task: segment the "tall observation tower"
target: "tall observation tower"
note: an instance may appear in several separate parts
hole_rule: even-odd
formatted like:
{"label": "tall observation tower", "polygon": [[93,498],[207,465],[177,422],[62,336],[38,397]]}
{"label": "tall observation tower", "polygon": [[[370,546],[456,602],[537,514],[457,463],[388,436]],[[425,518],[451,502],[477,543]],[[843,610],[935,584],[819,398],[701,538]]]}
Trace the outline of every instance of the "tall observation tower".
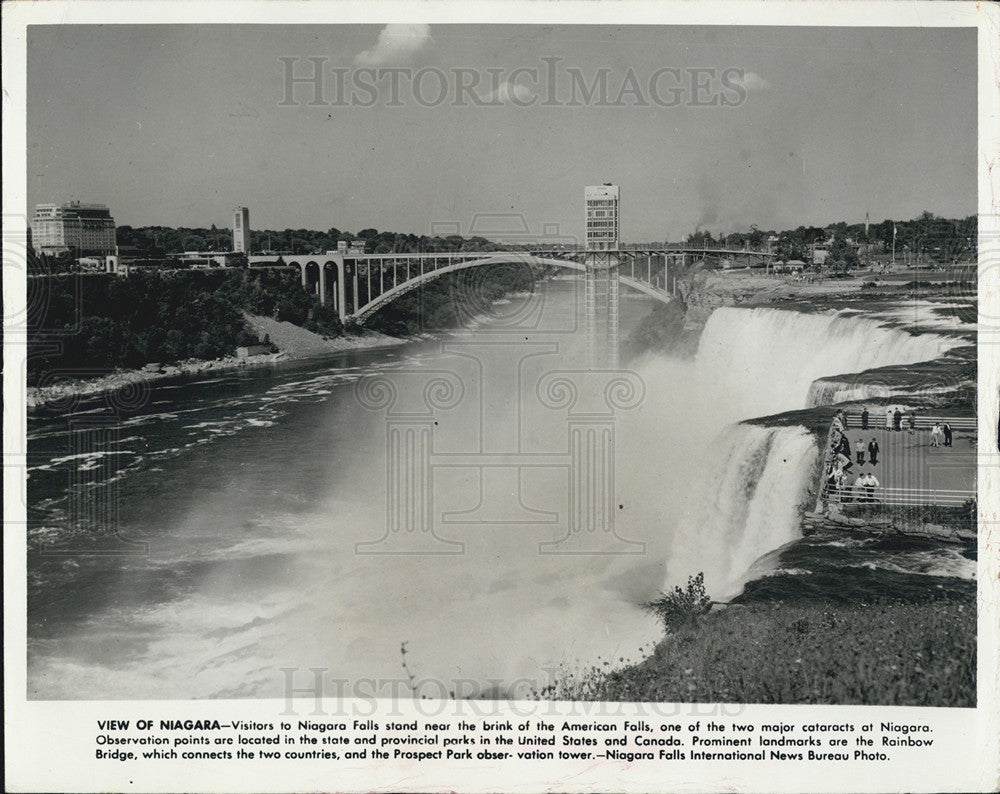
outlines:
{"label": "tall observation tower", "polygon": [[233,238],[233,250],[236,252],[250,253],[250,246],[249,210],[245,207],[238,207],[234,213]]}
{"label": "tall observation tower", "polygon": [[620,243],[620,198],[619,186],[608,183],[603,185],[585,187],[586,221],[586,249],[591,250],[613,250],[618,248]]}
{"label": "tall observation tower", "polygon": [[590,346],[590,362],[593,367],[615,369],[618,365],[618,281],[619,253],[610,253],[620,248],[620,187],[606,182],[603,186],[585,186],[586,222],[586,249],[597,253],[589,256],[585,273],[585,314]]}

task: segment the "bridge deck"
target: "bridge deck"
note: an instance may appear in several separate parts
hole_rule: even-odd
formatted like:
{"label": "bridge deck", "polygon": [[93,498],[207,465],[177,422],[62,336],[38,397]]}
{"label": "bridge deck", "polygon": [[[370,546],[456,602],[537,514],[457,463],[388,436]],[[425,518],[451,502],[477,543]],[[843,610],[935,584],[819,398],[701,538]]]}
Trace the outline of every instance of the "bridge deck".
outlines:
{"label": "bridge deck", "polygon": [[[515,250],[479,251],[366,253],[348,250],[318,254],[284,255],[266,258],[257,255],[249,257],[248,264],[253,267],[298,267],[301,271],[301,283],[305,289],[315,289],[321,303],[326,304],[328,285],[335,284],[334,301],[342,320],[352,319],[363,323],[367,317],[401,295],[440,275],[470,267],[519,263],[538,266],[564,267],[587,271],[615,269],[616,273],[615,288],[619,279],[631,287],[664,301],[671,300],[676,290],[678,264],[683,267],[687,255],[707,254],[765,258],[772,256],[769,252],[732,249],[649,247],[636,247],[602,250],[541,247]],[[328,279],[327,271],[331,269],[335,271]]]}

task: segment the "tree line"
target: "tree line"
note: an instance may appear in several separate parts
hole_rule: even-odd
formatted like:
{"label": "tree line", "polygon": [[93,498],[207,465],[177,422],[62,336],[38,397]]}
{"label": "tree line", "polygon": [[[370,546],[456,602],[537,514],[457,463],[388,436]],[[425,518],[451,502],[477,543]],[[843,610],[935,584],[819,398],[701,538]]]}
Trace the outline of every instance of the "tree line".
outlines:
{"label": "tree line", "polygon": [[[278,252],[298,255],[335,250],[341,241],[353,247],[363,247],[367,253],[494,251],[504,247],[479,236],[465,237],[460,235],[432,236],[392,232],[366,228],[356,234],[334,228],[322,231],[301,228],[278,230],[250,230],[250,252]],[[116,237],[118,245],[130,247],[160,255],[180,253],[187,251],[229,251],[233,247],[232,229],[218,227],[200,228],[154,226],[136,227],[124,225],[117,227]]]}
{"label": "tree line", "polygon": [[[345,329],[331,304],[321,305],[318,296],[302,288],[298,270],[219,269],[198,271],[176,270],[137,270],[128,279],[105,273],[48,276],[37,280],[37,299],[29,302],[28,383],[35,386],[46,372],[96,372],[190,359],[212,359],[234,354],[237,346],[258,344],[263,341],[246,328],[243,312],[287,321],[330,338],[355,329]],[[520,265],[500,265],[446,274],[401,297],[366,325],[395,335],[455,327],[488,309],[491,302],[514,290],[532,290],[538,272]]]}
{"label": "tree line", "polygon": [[700,229],[686,237],[686,244],[699,247],[764,248],[772,238],[777,238],[773,249],[781,259],[811,261],[812,247],[829,244],[830,260],[855,267],[859,262],[858,248],[868,245],[870,252],[891,252],[894,238],[897,253],[908,251],[938,262],[976,259],[978,225],[976,215],[955,219],[939,217],[926,210],[915,219],[895,221],[891,219],[869,224],[866,232],[865,223],[848,224],[842,221],[824,227],[804,226],[782,231],[764,230],[752,225],[749,230],[715,236],[709,231]]}

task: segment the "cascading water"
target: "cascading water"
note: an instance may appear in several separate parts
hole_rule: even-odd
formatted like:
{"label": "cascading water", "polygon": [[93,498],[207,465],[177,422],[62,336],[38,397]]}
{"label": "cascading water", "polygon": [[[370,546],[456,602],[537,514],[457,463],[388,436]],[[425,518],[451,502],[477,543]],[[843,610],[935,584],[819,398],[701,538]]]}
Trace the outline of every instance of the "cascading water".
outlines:
{"label": "cascading water", "polygon": [[833,404],[848,401],[858,401],[889,398],[899,394],[899,389],[886,384],[878,383],[851,383],[841,379],[823,379],[815,380],[810,388],[807,403],[808,407]]}
{"label": "cascading water", "polygon": [[702,335],[696,357],[697,366],[716,371],[719,389],[741,405],[744,417],[766,415],[807,406],[812,382],[824,376],[856,372],[896,364],[909,364],[937,358],[951,348],[965,344],[962,340],[931,333],[915,335],[899,328],[887,327],[874,320],[858,316],[833,313],[813,314],[762,308],[747,310],[721,307],[711,315]]}
{"label": "cascading water", "polygon": [[644,493],[662,495],[643,512],[642,519],[666,528],[670,535],[666,577],[667,585],[683,584],[689,574],[704,571],[708,590],[721,599],[738,593],[754,560],[798,537],[798,508],[807,495],[819,451],[813,437],[802,427],[772,428],[737,424],[743,420],[816,405],[813,384],[821,376],[931,360],[962,341],[933,334],[913,335],[866,318],[833,313],[813,314],[763,308],[752,309],[720,308],[709,317],[693,361],[683,361],[653,357],[644,359],[638,368],[647,385],[647,407],[635,425],[636,443],[661,448],[656,465],[635,477],[624,487],[639,486],[630,495],[641,504]]}
{"label": "cascading water", "polygon": [[722,597],[736,596],[750,567],[765,551],[782,546],[796,538],[798,504],[809,485],[817,452],[814,439],[802,428],[768,428],[750,425],[735,425],[715,439],[711,447],[712,466],[692,491],[689,519],[680,523],[673,534],[672,568],[678,571],[704,570],[708,589]]}

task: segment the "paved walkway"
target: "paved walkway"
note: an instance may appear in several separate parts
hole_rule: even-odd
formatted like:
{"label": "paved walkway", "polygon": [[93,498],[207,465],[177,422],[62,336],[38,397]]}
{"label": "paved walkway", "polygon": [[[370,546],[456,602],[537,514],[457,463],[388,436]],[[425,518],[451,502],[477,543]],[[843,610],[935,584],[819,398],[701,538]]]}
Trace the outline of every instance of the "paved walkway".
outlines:
{"label": "paved walkway", "polygon": [[[976,433],[972,431],[955,431],[952,446],[935,448],[931,443],[931,432],[925,429],[895,431],[872,427],[863,432],[860,428],[849,427],[846,434],[851,443],[853,467],[848,471],[848,483],[852,484],[861,472],[873,472],[883,487],[925,491],[940,490],[959,490],[976,491]],[[880,446],[878,463],[872,467],[866,447],[873,437]],[[865,441],[865,465],[857,466],[854,446],[859,437]]]}

